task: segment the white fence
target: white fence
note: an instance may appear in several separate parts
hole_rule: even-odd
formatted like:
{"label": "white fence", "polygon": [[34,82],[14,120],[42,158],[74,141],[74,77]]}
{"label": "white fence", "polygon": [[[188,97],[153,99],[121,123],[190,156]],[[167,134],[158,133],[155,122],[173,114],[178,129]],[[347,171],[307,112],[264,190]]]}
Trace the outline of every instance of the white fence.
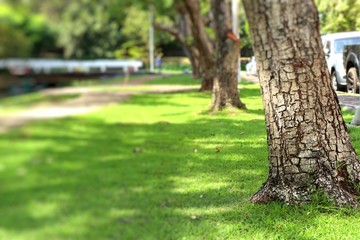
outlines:
{"label": "white fence", "polygon": [[58,72],[60,71],[69,73],[76,72],[82,72],[86,73],[91,71],[95,69],[100,72],[104,73],[111,69],[121,69],[125,72],[133,71],[135,72],[139,70],[143,65],[142,61],[128,60],[110,60],[106,59],[92,60],[71,60],[49,59],[0,59],[0,69],[8,69],[12,74],[17,75],[21,75],[29,72],[38,73],[43,73],[50,74],[55,71]]}

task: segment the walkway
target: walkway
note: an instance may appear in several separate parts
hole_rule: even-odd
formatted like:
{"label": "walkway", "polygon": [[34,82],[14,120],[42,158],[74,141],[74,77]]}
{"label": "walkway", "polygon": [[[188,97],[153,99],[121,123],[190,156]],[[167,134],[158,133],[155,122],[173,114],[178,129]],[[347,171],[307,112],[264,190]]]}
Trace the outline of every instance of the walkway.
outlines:
{"label": "walkway", "polygon": [[[99,86],[87,87],[68,87],[56,89],[48,89],[41,91],[47,95],[56,95],[77,94],[81,95],[78,98],[67,100],[63,102],[44,105],[35,106],[27,110],[14,113],[8,116],[0,116],[0,133],[4,133],[11,129],[24,125],[33,121],[44,119],[57,118],[87,113],[96,110],[109,104],[117,103],[127,99],[134,94],[153,93],[170,93],[188,91],[193,91],[199,89],[199,86],[162,85],[142,85],[146,82],[159,77],[157,74],[152,76],[147,76],[132,80],[128,84],[120,83]],[[341,106],[354,111],[360,104],[360,95],[338,93],[339,100]],[[257,77],[253,76],[248,76],[242,72],[242,78],[254,83],[258,83]]]}
{"label": "walkway", "polygon": [[[140,85],[160,76],[154,75],[131,80],[131,83],[126,84],[120,83],[108,85],[89,87],[68,87],[56,89],[48,89],[41,91],[46,95],[54,95],[81,94],[78,98],[67,100],[63,102],[44,105],[35,106],[27,110],[16,112],[8,116],[0,116],[0,133],[4,133],[11,129],[21,126],[36,120],[65,117],[68,116],[82,114],[94,111],[109,104],[116,103],[127,99],[134,94],[151,93],[168,93],[188,91],[193,91],[200,88],[196,86],[163,85]],[[128,90],[132,88],[135,90]]]}

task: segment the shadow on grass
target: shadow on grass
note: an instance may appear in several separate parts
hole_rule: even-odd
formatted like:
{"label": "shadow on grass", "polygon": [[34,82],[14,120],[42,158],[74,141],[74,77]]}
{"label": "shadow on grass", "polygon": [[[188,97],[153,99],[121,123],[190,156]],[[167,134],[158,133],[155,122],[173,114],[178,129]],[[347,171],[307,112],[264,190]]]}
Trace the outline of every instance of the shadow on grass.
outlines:
{"label": "shadow on grass", "polygon": [[[38,123],[31,126],[30,130],[25,129],[8,134],[0,138],[0,148],[3,160],[9,168],[0,175],[0,229],[10,236],[39,239],[180,239],[184,238],[207,239],[275,238],[282,239],[316,239],[308,236],[306,231],[316,224],[319,216],[328,214],[307,207],[301,208],[283,206],[278,203],[267,205],[254,205],[248,202],[249,197],[257,190],[265,180],[267,175],[267,149],[264,122],[258,119],[227,118],[220,116],[202,117],[182,122],[161,121],[150,123],[122,122],[110,122],[84,116],[80,118],[72,118]],[[135,105],[150,102],[164,106],[169,104],[183,112],[187,109],[184,104],[173,105],[169,96],[147,95],[136,97],[127,104]],[[261,115],[257,109],[252,114]],[[195,97],[200,94],[190,95]]]}
{"label": "shadow on grass", "polygon": [[[264,140],[257,141],[253,139],[263,139],[263,131],[253,131],[233,141],[234,133],[244,126],[233,121],[209,122],[193,122],[186,124],[106,124],[88,121],[67,120],[47,122],[43,133],[37,133],[30,136],[32,142],[51,141],[50,148],[40,149],[21,166],[28,173],[18,176],[19,183],[11,183],[1,191],[0,210],[2,214],[0,221],[0,227],[7,230],[24,233],[49,226],[57,229],[60,225],[75,221],[80,215],[81,221],[70,227],[69,232],[60,236],[64,238],[71,236],[77,239],[118,239],[124,237],[124,239],[175,239],[194,236],[212,237],[221,232],[221,226],[232,226],[241,230],[230,235],[246,236],[246,231],[256,231],[271,235],[276,228],[278,237],[288,237],[298,232],[298,225],[287,226],[286,222],[292,221],[296,223],[303,213],[302,209],[294,214],[293,209],[276,204],[271,207],[252,205],[246,201],[257,189],[266,178],[266,145]],[[39,214],[30,209],[34,205],[53,205],[57,206],[54,212]],[[75,128],[81,123],[94,131],[87,133]],[[71,134],[61,131],[65,127],[74,127]],[[11,170],[2,179],[14,179]],[[253,125],[262,126],[262,121],[253,121]],[[306,221],[310,222],[316,216],[308,215]],[[59,236],[55,234],[49,233],[47,237]],[[45,132],[54,132],[49,136]],[[70,228],[78,228],[78,232]],[[199,133],[203,136],[198,140]],[[16,135],[11,140],[16,141]],[[209,133],[209,125],[212,129]],[[26,141],[22,138],[18,141]]]}
{"label": "shadow on grass", "polygon": [[[72,119],[60,121],[52,121],[41,124],[41,132],[32,134],[28,137],[14,133],[7,137],[14,142],[31,143],[50,142],[45,149],[38,148],[34,156],[28,156],[28,160],[20,167],[25,172],[17,176],[20,182],[12,183],[5,181],[19,174],[19,169],[13,169],[2,176],[2,182],[10,185],[2,189],[0,227],[11,231],[24,232],[48,226],[61,224],[71,220],[74,216],[84,215],[83,223],[87,230],[75,238],[88,239],[95,239],[103,236],[91,231],[94,226],[103,235],[110,226],[112,237],[116,238],[125,233],[128,238],[146,237],[143,227],[154,238],[162,237],[179,238],[187,224],[192,224],[191,213],[181,213],[181,209],[193,208],[226,207],[248,197],[247,191],[240,190],[245,182],[250,180],[255,181],[262,176],[258,170],[264,168],[264,162],[261,155],[246,156],[246,152],[261,152],[262,147],[243,146],[239,149],[240,144],[235,141],[230,143],[218,142],[214,136],[230,134],[229,129],[233,122],[218,122],[211,124],[214,129],[208,135],[208,122],[202,122],[183,124],[171,124],[158,123],[146,125],[142,124],[110,124]],[[224,185],[226,188],[212,189],[205,189],[193,183],[192,190],[184,188],[182,181],[196,181],[200,177],[200,181]],[[45,205],[55,203],[57,211],[39,216],[30,209],[33,204]],[[207,142],[206,146],[215,146],[208,149],[194,141],[199,132],[203,133],[203,140]],[[174,224],[180,220],[178,233],[174,235],[170,234],[170,223]],[[225,157],[239,151],[244,154],[244,160],[238,160],[233,155],[229,161]],[[76,127],[83,124],[94,131],[85,132]],[[242,172],[235,179],[227,177],[237,171]],[[61,131],[65,128],[75,128],[69,133]],[[215,148],[221,143],[221,151]],[[250,163],[246,158],[254,159]],[[111,211],[116,212],[111,217]],[[12,154],[5,151],[5,155]],[[235,187],[238,191],[231,191]],[[164,223],[167,227],[163,228]]]}

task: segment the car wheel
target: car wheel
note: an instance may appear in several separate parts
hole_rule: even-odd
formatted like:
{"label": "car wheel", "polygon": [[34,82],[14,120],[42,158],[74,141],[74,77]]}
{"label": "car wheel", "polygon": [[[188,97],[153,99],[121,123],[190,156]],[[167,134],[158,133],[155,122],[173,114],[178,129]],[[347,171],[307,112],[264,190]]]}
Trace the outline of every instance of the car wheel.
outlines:
{"label": "car wheel", "polygon": [[336,72],[334,70],[331,74],[331,76],[332,86],[335,91],[338,91],[339,89],[339,87],[336,76]]}
{"label": "car wheel", "polygon": [[347,91],[350,93],[359,93],[359,78],[357,73],[357,69],[354,67],[352,67],[348,70],[347,75]]}

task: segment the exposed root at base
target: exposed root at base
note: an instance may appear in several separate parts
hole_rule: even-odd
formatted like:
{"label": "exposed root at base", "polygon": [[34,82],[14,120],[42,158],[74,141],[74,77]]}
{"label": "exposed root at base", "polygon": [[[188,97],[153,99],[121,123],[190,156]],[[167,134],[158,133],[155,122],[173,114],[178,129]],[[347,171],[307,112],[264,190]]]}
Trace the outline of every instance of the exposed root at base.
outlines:
{"label": "exposed root at base", "polygon": [[357,196],[350,192],[345,189],[343,189],[340,185],[333,182],[327,182],[325,185],[319,182],[316,183],[313,187],[309,186],[309,188],[299,187],[282,184],[276,184],[276,181],[269,179],[262,187],[258,192],[253,195],[250,199],[251,202],[256,203],[262,204],[267,203],[278,200],[286,204],[291,205],[299,205],[310,202],[313,194],[317,191],[324,192],[329,200],[334,202],[335,205],[339,207],[347,206],[351,207],[356,208],[360,206],[360,204],[357,199]]}

